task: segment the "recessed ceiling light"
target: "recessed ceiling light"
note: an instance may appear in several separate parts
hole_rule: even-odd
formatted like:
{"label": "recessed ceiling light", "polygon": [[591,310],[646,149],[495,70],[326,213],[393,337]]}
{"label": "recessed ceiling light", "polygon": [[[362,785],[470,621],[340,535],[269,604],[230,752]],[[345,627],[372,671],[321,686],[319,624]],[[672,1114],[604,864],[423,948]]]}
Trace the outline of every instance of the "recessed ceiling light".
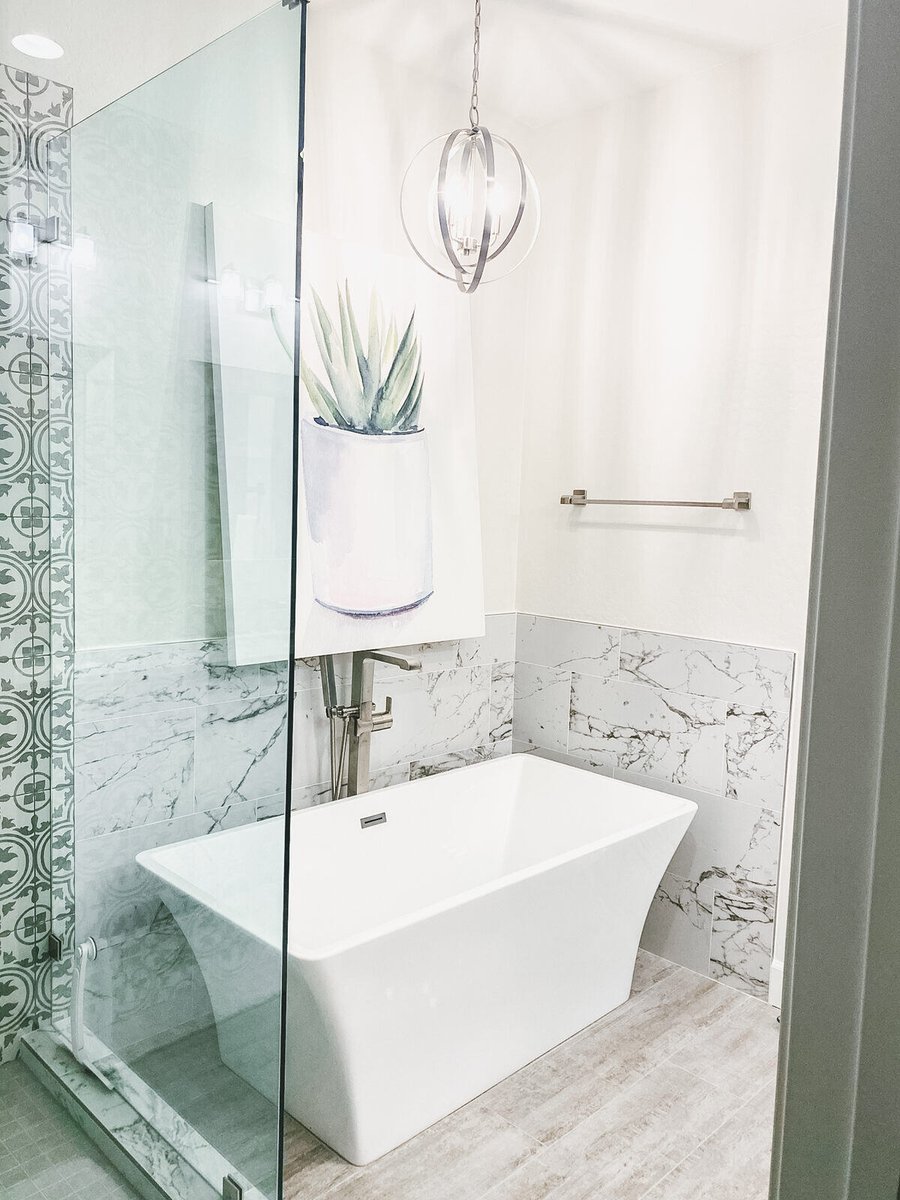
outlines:
{"label": "recessed ceiling light", "polygon": [[56,42],[49,38],[39,34],[27,33],[12,37],[12,44],[15,49],[28,56],[44,59],[55,59],[61,57],[64,52],[62,47]]}

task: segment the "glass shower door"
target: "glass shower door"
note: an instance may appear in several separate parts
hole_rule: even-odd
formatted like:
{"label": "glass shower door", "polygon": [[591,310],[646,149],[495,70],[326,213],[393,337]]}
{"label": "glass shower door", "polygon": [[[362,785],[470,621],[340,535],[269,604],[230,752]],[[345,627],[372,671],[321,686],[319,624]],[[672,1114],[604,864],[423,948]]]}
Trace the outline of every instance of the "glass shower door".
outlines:
{"label": "glass shower door", "polygon": [[278,5],[78,125],[52,148],[51,205],[62,219],[49,279],[54,376],[49,429],[53,529],[54,929],[63,946],[55,977],[55,1023],[75,1057],[143,1118],[164,1147],[155,1169],[221,1191],[223,1177],[274,1198],[279,1192],[282,950],[292,643],[291,571],[295,418],[294,336],[302,11]]}

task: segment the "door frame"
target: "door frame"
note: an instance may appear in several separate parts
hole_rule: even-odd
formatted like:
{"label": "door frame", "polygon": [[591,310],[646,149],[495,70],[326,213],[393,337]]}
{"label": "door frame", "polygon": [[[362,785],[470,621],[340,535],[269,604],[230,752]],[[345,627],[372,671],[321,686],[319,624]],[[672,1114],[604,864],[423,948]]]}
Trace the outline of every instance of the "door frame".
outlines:
{"label": "door frame", "polygon": [[797,800],[772,1170],[771,1200],[897,1200],[900,1159],[900,617],[900,156],[900,0],[850,0],[844,116],[821,436]]}

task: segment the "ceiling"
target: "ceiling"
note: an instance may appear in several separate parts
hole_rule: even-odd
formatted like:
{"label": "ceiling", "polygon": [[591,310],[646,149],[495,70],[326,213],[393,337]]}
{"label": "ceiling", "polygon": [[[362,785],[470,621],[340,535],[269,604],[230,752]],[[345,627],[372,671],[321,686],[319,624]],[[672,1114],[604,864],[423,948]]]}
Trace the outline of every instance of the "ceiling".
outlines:
{"label": "ceiling", "polygon": [[[846,18],[847,0],[613,0],[484,0],[482,23],[483,99],[512,117],[534,127],[607,102],[621,94],[658,85],[703,65],[715,54],[748,52],[769,44],[793,39]],[[4,0],[0,10],[0,62],[45,74],[75,86],[77,117],[84,116],[270,6],[273,0]],[[422,67],[466,91],[471,66],[471,0],[310,0],[310,22],[319,8],[350,34],[379,47],[401,65]],[[10,46],[10,37],[23,32],[39,32],[56,39],[67,51],[62,59],[46,63],[20,55]]]}

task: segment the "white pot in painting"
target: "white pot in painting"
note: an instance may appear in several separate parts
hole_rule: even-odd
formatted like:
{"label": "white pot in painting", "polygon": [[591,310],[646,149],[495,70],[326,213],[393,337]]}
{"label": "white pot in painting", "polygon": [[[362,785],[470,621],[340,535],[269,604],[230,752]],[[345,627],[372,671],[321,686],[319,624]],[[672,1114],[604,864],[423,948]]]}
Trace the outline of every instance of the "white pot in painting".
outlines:
{"label": "white pot in painting", "polygon": [[313,592],[319,605],[355,617],[389,615],[419,606],[432,594],[432,513],[428,450],[425,429],[394,433],[365,433],[330,426],[321,421],[301,421],[301,454],[311,547]]}

